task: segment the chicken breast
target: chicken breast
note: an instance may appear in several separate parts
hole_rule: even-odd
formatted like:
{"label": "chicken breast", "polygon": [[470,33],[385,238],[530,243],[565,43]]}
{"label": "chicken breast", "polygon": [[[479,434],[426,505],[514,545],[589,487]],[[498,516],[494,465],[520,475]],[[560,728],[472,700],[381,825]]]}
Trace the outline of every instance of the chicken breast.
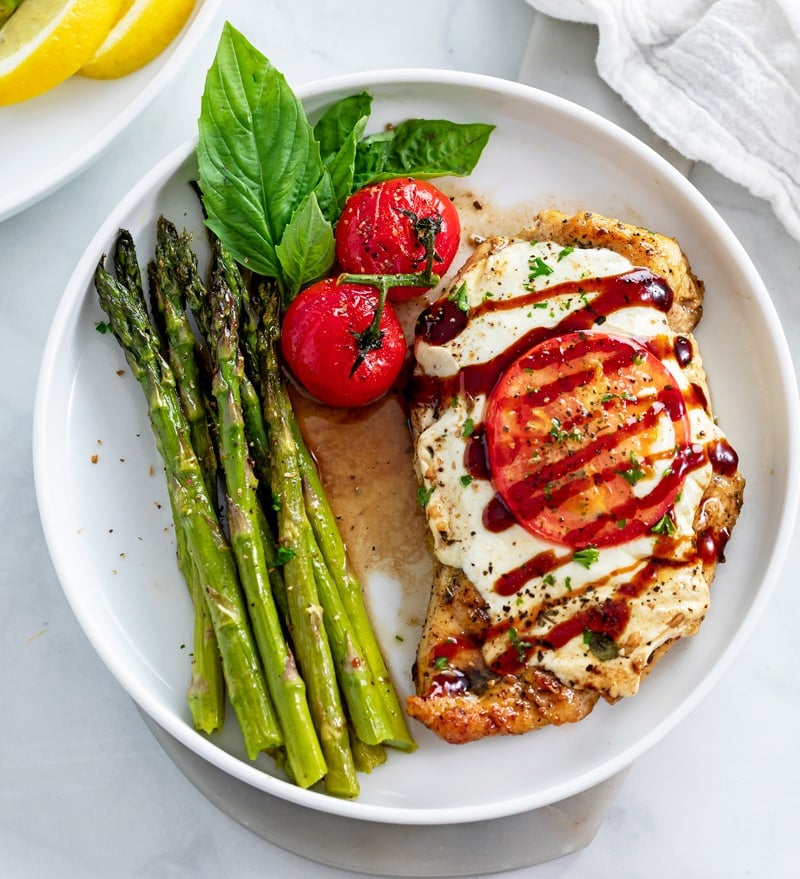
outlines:
{"label": "chicken breast", "polygon": [[518,236],[489,239],[478,246],[444,295],[419,318],[415,348],[417,363],[410,410],[416,465],[434,556],[434,582],[414,668],[416,695],[408,699],[408,712],[448,742],[463,743],[498,734],[519,734],[545,725],[581,721],[601,697],[609,702],[636,694],[641,681],[674,642],[698,631],[709,605],[709,588],[742,504],[744,484],[736,455],[713,418],[704,368],[692,331],[702,314],[703,288],[675,240],[588,212],[571,217],[545,210]]}

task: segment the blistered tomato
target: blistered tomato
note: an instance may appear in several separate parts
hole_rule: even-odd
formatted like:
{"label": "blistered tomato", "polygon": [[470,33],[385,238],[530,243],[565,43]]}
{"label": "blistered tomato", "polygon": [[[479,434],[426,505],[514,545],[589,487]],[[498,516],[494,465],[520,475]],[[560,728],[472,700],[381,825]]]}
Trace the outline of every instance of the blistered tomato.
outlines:
{"label": "blistered tomato", "polygon": [[382,397],[396,381],[402,368],[407,348],[403,330],[391,305],[386,303],[374,333],[369,332],[379,304],[379,293],[371,286],[339,283],[333,278],[329,278],[312,285],[299,293],[287,309],[282,323],[281,342],[284,359],[297,380],[311,395],[331,406],[344,407],[365,405]]}
{"label": "blistered tomato", "polygon": [[[397,178],[365,186],[349,198],[336,227],[336,257],[344,272],[356,274],[407,274],[428,271],[439,276],[448,270],[458,250],[461,230],[458,213],[451,200],[435,186],[427,181],[410,178]],[[408,299],[430,288],[430,284],[426,286],[392,287],[388,298],[395,300]]]}

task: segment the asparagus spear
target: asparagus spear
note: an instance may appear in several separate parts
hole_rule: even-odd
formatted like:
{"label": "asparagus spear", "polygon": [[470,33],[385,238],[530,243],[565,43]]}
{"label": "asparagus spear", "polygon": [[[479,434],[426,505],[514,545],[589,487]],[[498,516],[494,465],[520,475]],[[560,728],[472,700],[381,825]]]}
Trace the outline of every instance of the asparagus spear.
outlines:
{"label": "asparagus spear", "polygon": [[[192,674],[186,696],[196,729],[210,734],[222,728],[225,717],[225,688],[223,668],[212,617],[203,586],[202,576],[189,554],[188,542],[184,530],[179,527],[176,531],[183,546],[179,553],[179,567],[189,587],[195,611],[194,616]],[[174,521],[178,519],[175,503],[171,496],[171,507]]]}
{"label": "asparagus spear", "polygon": [[[192,675],[187,698],[195,727],[210,734],[223,726],[225,713],[225,693],[221,662],[210,612],[196,565],[190,556],[186,535],[174,503],[174,497],[170,496],[176,539],[178,564],[191,594],[195,614],[192,662]],[[188,416],[193,448],[197,449],[208,434],[204,407],[196,379],[197,368],[194,356],[193,336],[189,327],[181,325],[179,300],[167,273],[167,266],[163,265],[152,280],[161,314],[171,363],[185,413],[192,413]],[[122,230],[118,235],[114,256],[117,278],[134,296],[143,301],[142,279],[132,238],[129,232]],[[216,462],[211,448],[212,459],[203,456],[205,482],[210,498],[216,494]],[[162,293],[166,285],[171,297],[167,300]]]}
{"label": "asparagus spear", "polygon": [[315,463],[304,441],[296,422],[293,424],[300,471],[303,479],[305,507],[327,567],[333,577],[356,636],[363,649],[374,679],[379,683],[386,711],[390,719],[392,733],[383,740],[401,750],[410,751],[416,748],[367,613],[360,584],[349,563],[344,543],[335,521],[335,517],[326,498]]}
{"label": "asparagus spear", "polygon": [[131,370],[144,392],[157,446],[164,464],[171,501],[207,598],[220,651],[231,704],[237,716],[248,755],[253,760],[261,750],[270,751],[280,747],[282,740],[249,628],[234,561],[207,491],[199,464],[188,437],[188,425],[181,409],[171,370],[159,353],[158,344],[142,297],[113,278],[100,261],[95,273],[95,284],[101,305],[108,314],[111,327],[122,347]]}
{"label": "asparagus spear", "polygon": [[[240,381],[241,399],[248,449],[252,457],[258,487],[264,486],[269,487],[269,453],[266,427],[258,394],[247,375],[243,374]],[[198,271],[196,256],[191,247],[191,235],[185,231],[179,235],[176,248],[176,271],[183,291],[203,335],[208,336],[210,332],[211,316],[208,293]],[[261,503],[257,505],[260,529],[274,597],[279,600],[283,592],[282,577],[278,566],[276,541],[263,507],[263,499],[260,492]],[[215,247],[212,254],[212,260],[224,274],[239,309],[239,320],[242,321],[240,294],[241,277],[238,271],[231,271],[235,264],[228,261],[220,262],[221,254]],[[212,366],[208,355],[204,362],[210,380]],[[211,420],[212,432],[216,434],[217,418]],[[285,615],[285,610],[281,607],[281,613]]]}
{"label": "asparagus spear", "polygon": [[327,790],[336,795],[354,797],[359,790],[344,710],[337,684],[336,671],[325,627],[313,567],[313,535],[305,513],[294,442],[283,401],[283,389],[274,346],[277,329],[277,297],[270,297],[271,319],[262,325],[258,340],[258,354],[265,364],[262,371],[264,415],[269,427],[272,481],[272,491],[277,500],[277,511],[279,544],[286,556],[283,568],[290,622],[298,660],[308,687],[311,707],[329,769],[325,781]]}
{"label": "asparagus spear", "polygon": [[[390,735],[389,723],[360,647],[352,633],[334,583],[310,531],[305,522],[303,538],[308,537],[307,551],[312,559],[314,578],[323,611],[322,617],[335,666],[335,670],[351,720],[362,740],[376,746]],[[243,347],[250,352],[252,362],[257,362],[256,319],[251,308],[246,286],[230,253],[216,238],[212,243],[214,259],[220,273],[225,275],[236,299],[242,303]],[[245,410],[252,450],[256,451],[261,475],[265,479],[270,478],[270,464],[267,451],[264,447],[268,432],[256,406],[259,394],[250,385]],[[290,404],[283,393],[280,401],[287,419],[293,420]]]}
{"label": "asparagus spear", "polygon": [[191,247],[192,239],[190,233],[185,231],[179,234],[175,247],[175,263],[178,280],[189,307],[194,316],[202,335],[207,339],[210,328],[211,316],[207,291],[199,272],[196,255]]}
{"label": "asparagus spear", "polygon": [[386,749],[381,745],[368,745],[360,740],[351,727],[350,732],[350,741],[355,765],[357,770],[368,774],[376,767],[386,762]]}
{"label": "asparagus spear", "polygon": [[195,355],[196,341],[186,310],[186,300],[179,282],[177,272],[178,245],[179,237],[175,226],[162,216],[157,220],[157,237],[153,296],[156,306],[162,317],[167,344],[168,359],[177,384],[183,409],[189,424],[192,444],[205,475],[208,492],[213,498],[217,489],[217,460],[209,426],[207,409],[201,388],[202,384],[199,364]]}
{"label": "asparagus spear", "polygon": [[214,368],[213,385],[219,422],[220,455],[225,475],[227,509],[231,541],[249,608],[250,616],[270,691],[283,732],[288,773],[300,786],[307,787],[319,781],[326,773],[326,765],[306,699],[306,687],[296,668],[294,656],[286,644],[271,590],[257,507],[256,484],[248,454],[241,403],[242,360],[238,348],[238,315],[234,298],[219,267],[215,267],[209,289],[210,322],[208,339]]}
{"label": "asparagus spear", "polygon": [[[326,560],[312,532],[309,541],[317,587],[324,610],[324,621],[336,664],[336,668],[350,718],[357,734],[365,744],[377,745],[389,740],[400,740],[391,713],[393,706],[387,711],[383,694],[376,685],[377,677],[372,674],[372,666],[368,661],[359,633],[348,618],[349,611],[342,602],[336,583],[326,564]],[[246,287],[240,279],[236,286],[242,302],[243,345],[249,359],[251,371],[262,374],[257,338],[259,319]],[[215,248],[219,260],[226,268],[231,278],[238,278],[237,266],[227,249],[216,241]],[[295,434],[299,434],[288,395],[281,384],[280,402],[287,421]],[[384,670],[384,678],[378,684],[383,689],[387,681],[391,691],[391,684]],[[271,367],[266,365],[262,369],[279,370],[276,361]],[[405,739],[410,741],[410,736],[405,729]],[[336,559],[337,566],[343,559]]]}
{"label": "asparagus spear", "polygon": [[391,738],[391,723],[361,646],[354,631],[346,610],[340,598],[334,579],[327,567],[310,530],[310,545],[314,576],[324,613],[324,621],[336,667],[337,675],[350,719],[359,739],[368,745],[379,745]]}

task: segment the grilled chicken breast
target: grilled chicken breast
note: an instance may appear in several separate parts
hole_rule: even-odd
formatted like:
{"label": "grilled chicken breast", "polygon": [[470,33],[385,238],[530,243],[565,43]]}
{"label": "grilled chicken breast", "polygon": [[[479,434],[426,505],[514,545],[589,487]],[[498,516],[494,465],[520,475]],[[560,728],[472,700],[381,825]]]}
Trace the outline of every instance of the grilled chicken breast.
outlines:
{"label": "grilled chicken breast", "polygon": [[697,631],[709,606],[709,588],[742,504],[744,484],[736,455],[713,417],[705,372],[692,331],[702,315],[703,288],[675,240],[589,212],[573,216],[545,210],[520,234],[481,242],[442,297],[418,320],[410,417],[417,470],[434,553],[434,580],[414,670],[416,694],[408,699],[408,712],[448,742],[463,743],[498,734],[519,734],[545,725],[581,721],[601,697],[610,703],[636,693],[642,679],[674,642]]}

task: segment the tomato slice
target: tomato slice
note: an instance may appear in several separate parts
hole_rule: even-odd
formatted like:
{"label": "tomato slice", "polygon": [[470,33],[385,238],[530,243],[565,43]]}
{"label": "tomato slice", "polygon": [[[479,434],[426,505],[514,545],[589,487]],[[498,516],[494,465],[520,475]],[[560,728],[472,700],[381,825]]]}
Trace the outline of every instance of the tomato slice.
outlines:
{"label": "tomato slice", "polygon": [[[425,229],[433,234],[435,256],[431,271],[439,276],[449,268],[457,252],[460,241],[460,220],[454,204],[442,191],[428,181],[405,177],[369,184],[349,197],[336,227],[336,258],[344,272],[356,274],[414,274],[425,270],[427,253],[424,241]],[[395,300],[407,299],[425,292],[429,287],[391,287],[388,298]]]}
{"label": "tomato slice", "polygon": [[661,522],[680,490],[690,460],[689,423],[684,399],[670,372],[655,355],[635,340],[597,332],[580,332],[549,338],[518,358],[502,376],[487,400],[486,431],[488,458],[495,487],[518,522],[530,532],[554,542],[577,548],[617,544],[647,533]]}
{"label": "tomato slice", "polygon": [[313,284],[299,293],[291,303],[284,316],[281,329],[281,348],[287,365],[298,381],[315,397],[324,403],[337,407],[362,406],[377,400],[389,391],[401,372],[407,349],[405,335],[395,312],[389,303],[385,303],[379,325],[379,338],[367,349],[359,348],[359,338],[370,326],[379,304],[379,294],[372,286],[340,284],[332,277]]}

